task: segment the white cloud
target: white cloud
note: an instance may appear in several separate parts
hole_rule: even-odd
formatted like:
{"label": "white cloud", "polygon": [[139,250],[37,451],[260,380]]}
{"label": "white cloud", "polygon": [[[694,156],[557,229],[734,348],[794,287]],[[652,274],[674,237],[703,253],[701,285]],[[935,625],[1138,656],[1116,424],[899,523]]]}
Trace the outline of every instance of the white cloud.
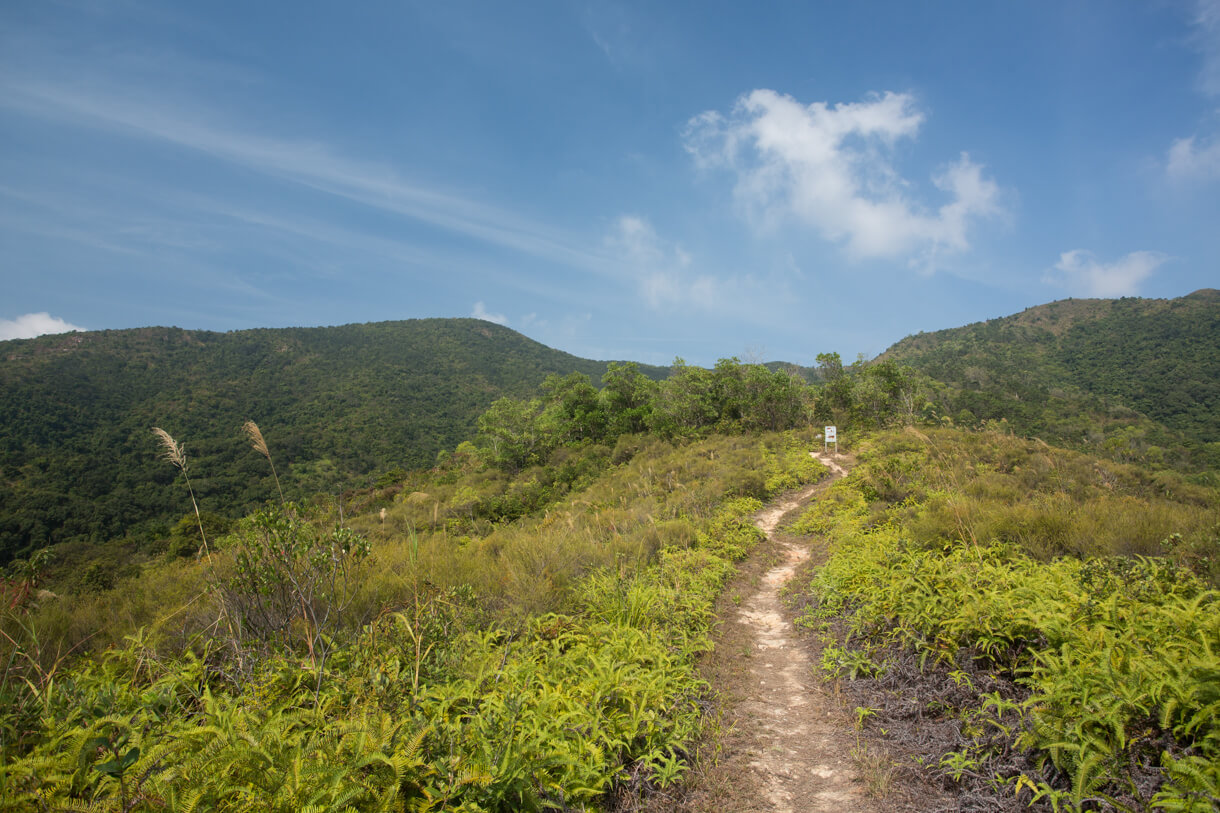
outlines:
{"label": "white cloud", "polygon": [[938,253],[962,251],[969,247],[967,231],[974,220],[1001,213],[998,187],[965,153],[933,177],[933,183],[951,199],[933,213],[909,197],[910,183],[901,177],[890,160],[897,140],[915,138],[924,118],[910,95],[887,92],[856,103],[803,105],[789,96],[761,88],[740,98],[728,118],[712,110],[691,118],[684,133],[687,150],[701,168],[725,167],[737,173],[736,196],[754,222],[768,228],[790,218],[812,226],[827,240],[841,243],[857,258],[909,258],[913,264],[931,265]]}
{"label": "white cloud", "polygon": [[[1166,164],[1166,173],[1171,180],[1179,182],[1207,182],[1220,179],[1220,133],[1213,132],[1201,145],[1194,136],[1176,139],[1168,150]],[[1220,0],[1197,0],[1193,23],[1194,29],[1193,43],[1203,59],[1198,79],[1198,88],[1206,96],[1213,98],[1220,97]]]}
{"label": "white cloud", "polygon": [[601,274],[609,271],[605,258],[587,250],[577,238],[506,209],[495,207],[455,193],[418,184],[402,177],[393,167],[345,156],[324,143],[282,138],[245,130],[239,126],[226,126],[223,115],[197,102],[185,103],[152,87],[121,87],[88,78],[68,80],[29,79],[0,73],[0,107],[17,113],[174,145],[283,181],[436,227],[481,242]]}
{"label": "white cloud", "polygon": [[51,316],[46,312],[24,314],[12,320],[0,319],[0,341],[6,340],[34,338],[41,335],[65,333],[84,330],[86,329],[72,324],[60,318]]}
{"label": "white cloud", "polygon": [[1198,147],[1194,137],[1177,139],[1168,152],[1167,171],[1170,177],[1179,181],[1206,181],[1220,178],[1220,140]]}
{"label": "white cloud", "polygon": [[665,250],[652,225],[643,217],[636,215],[623,215],[616,219],[607,238],[608,245],[627,259],[640,264],[653,265],[665,260]]}
{"label": "white cloud", "polygon": [[667,243],[660,238],[651,224],[645,219],[636,215],[623,215],[616,220],[606,240],[607,246],[627,264],[628,272],[636,278],[642,298],[654,309],[692,306],[703,309],[725,304],[723,283],[714,277],[690,273],[691,257],[680,245]]}
{"label": "white cloud", "polygon": [[1138,295],[1138,286],[1169,258],[1160,252],[1139,251],[1130,253],[1112,263],[1100,263],[1090,251],[1077,249],[1062,253],[1052,272],[1048,272],[1044,279],[1049,283],[1059,285],[1084,296],[1105,298]]}
{"label": "white cloud", "polygon": [[1199,79],[1200,88],[1207,96],[1220,96],[1220,0],[1198,0],[1194,22],[1195,30],[1195,42],[1203,57],[1203,64]]}
{"label": "white cloud", "polygon": [[485,307],[484,302],[479,301],[474,304],[471,316],[473,318],[491,322],[501,325],[507,326],[509,322],[508,318],[502,314],[489,313]]}
{"label": "white cloud", "polygon": [[774,326],[777,315],[792,299],[787,285],[793,269],[785,264],[780,272],[760,277],[752,273],[711,273],[701,267],[681,245],[659,236],[650,222],[640,215],[621,215],[613,224],[605,239],[606,247],[619,261],[623,278],[635,284],[639,299],[668,320],[686,317],[724,319],[768,327]]}

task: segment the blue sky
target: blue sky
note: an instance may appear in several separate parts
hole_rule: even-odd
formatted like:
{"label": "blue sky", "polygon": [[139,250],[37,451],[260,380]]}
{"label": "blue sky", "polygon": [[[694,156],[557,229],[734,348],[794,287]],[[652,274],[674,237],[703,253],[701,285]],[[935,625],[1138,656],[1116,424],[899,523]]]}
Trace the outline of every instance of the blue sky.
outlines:
{"label": "blue sky", "polygon": [[323,3],[8,0],[0,12],[0,339],[64,330],[168,325],[217,330],[478,315],[580,356],[710,364],[721,357],[812,363],[818,352],[873,356],[907,334],[967,324],[1069,296],[1180,296],[1220,280],[1220,2],[844,3],[391,2]]}

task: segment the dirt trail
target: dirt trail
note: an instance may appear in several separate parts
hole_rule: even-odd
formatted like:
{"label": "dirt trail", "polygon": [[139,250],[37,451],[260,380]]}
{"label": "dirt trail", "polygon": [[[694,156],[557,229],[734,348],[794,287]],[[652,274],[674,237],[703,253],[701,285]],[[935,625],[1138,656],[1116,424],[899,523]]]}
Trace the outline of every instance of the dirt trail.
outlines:
{"label": "dirt trail", "polygon": [[[782,538],[775,539],[780,562],[762,575],[757,591],[743,601],[735,619],[747,629],[752,652],[746,664],[744,695],[736,712],[742,747],[763,798],[758,800],[758,809],[789,813],[832,811],[838,813],[874,810],[855,774],[850,752],[853,741],[850,724],[845,725],[844,714],[814,672],[815,665],[785,617],[779,592],[809,555],[807,547],[795,545]],[[756,525],[771,538],[784,515],[802,505],[823,485],[818,483],[766,509],[756,516]],[[831,456],[811,453],[839,476],[846,473]]]}

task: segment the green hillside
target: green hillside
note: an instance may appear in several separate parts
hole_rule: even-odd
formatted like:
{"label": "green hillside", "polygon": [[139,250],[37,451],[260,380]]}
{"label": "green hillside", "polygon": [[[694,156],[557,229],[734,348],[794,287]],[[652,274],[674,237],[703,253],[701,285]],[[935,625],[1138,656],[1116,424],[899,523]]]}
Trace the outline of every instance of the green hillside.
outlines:
{"label": "green hillside", "polygon": [[[5,379],[6,454],[42,450],[4,473],[18,510],[40,476],[62,488],[34,509],[86,510],[77,476],[135,515],[162,492],[180,517],[194,487],[202,510],[176,525],[163,554],[124,558],[123,543],[58,545],[52,553],[10,563],[0,585],[0,809],[535,810],[741,809],[736,804],[682,806],[711,774],[724,774],[724,704],[737,701],[701,664],[709,651],[741,661],[757,647],[719,636],[720,622],[754,601],[741,593],[782,550],[757,523],[766,499],[775,518],[802,485],[807,506],[785,532],[822,562],[789,585],[818,656],[802,671],[855,711],[850,756],[881,809],[896,809],[894,789],[916,781],[957,797],[963,810],[1211,810],[1220,794],[1219,651],[1220,516],[1214,475],[1172,471],[1173,456],[1206,452],[1207,389],[1174,388],[1190,399],[1154,418],[1118,401],[1139,394],[1143,342],[1165,357],[1199,345],[1211,310],[1185,315],[1171,332],[1136,326],[1139,303],[1059,303],[990,324],[910,340],[944,368],[939,382],[887,358],[844,365],[836,353],[819,353],[816,386],[796,371],[721,359],[711,370],[676,362],[660,382],[627,365],[606,364],[599,391],[581,370],[526,384],[548,360],[587,365],[488,324],[463,320],[221,335],[154,329],[13,343]],[[268,493],[273,460],[294,492],[409,459],[376,456],[419,426],[412,416],[473,402],[481,393],[490,403],[429,468],[385,473],[340,501],[275,499],[245,511],[240,500]],[[1016,436],[1012,432],[1099,432],[1107,458]],[[1157,464],[1125,464],[1115,439],[1152,446],[1132,432],[1174,434]],[[841,427],[838,481],[814,488],[832,470],[813,458],[825,422]],[[770,634],[770,620],[753,618],[755,637]],[[226,524],[207,512],[247,515]]]}
{"label": "green hillside", "polygon": [[922,775],[959,796],[961,810],[1014,811],[1214,811],[1220,798],[1220,592],[1218,491],[1172,472],[1119,463],[998,432],[911,428],[872,434],[855,448],[855,466],[789,528],[827,545],[828,561],[793,594],[806,606],[800,622],[823,641],[822,670],[856,709],[871,749],[895,752],[894,785]]}
{"label": "green hillside", "polygon": [[[317,328],[262,329],[221,333],[162,328],[76,333],[0,343],[0,563],[56,542],[99,542],[121,537],[163,534],[166,525],[190,510],[186,496],[164,487],[171,475],[158,460],[151,426],[161,426],[188,444],[201,500],[236,517],[275,493],[268,473],[246,454],[239,428],[246,419],[258,421],[285,466],[284,483],[293,495],[336,490],[363,475],[430,464],[441,449],[450,449],[474,434],[477,417],[499,396],[533,394],[547,374],[581,372],[598,381],[607,364],[556,351],[503,327],[475,319],[430,319]],[[657,378],[664,370],[647,367],[644,372]]]}
{"label": "green hillside", "polygon": [[[150,428],[159,425],[188,444],[201,500],[235,518],[274,494],[271,478],[245,451],[238,427],[246,420],[257,420],[281,459],[289,496],[339,491],[393,469],[416,469],[475,434],[477,418],[500,396],[530,397],[548,374],[579,372],[598,382],[607,365],[556,351],[498,325],[472,319],[432,319],[319,328],[266,329],[220,333],[161,328],[79,333],[0,343],[0,564],[54,543],[90,544],[127,537],[133,546],[160,537],[190,508],[185,496],[163,487],[169,475],[158,463]],[[1220,291],[1203,290],[1177,300],[1064,300],[999,319],[906,338],[882,355],[927,375],[927,393],[940,420],[971,427],[1002,418],[1015,431],[1132,462],[1200,469],[1220,467]],[[871,408],[877,386],[838,392],[872,363],[856,363],[825,394],[818,418],[846,424]],[[809,382],[822,379],[819,370],[772,362],[771,371],[794,369]],[[660,378],[665,369],[644,368],[646,376]]]}
{"label": "green hillside", "polygon": [[1016,315],[905,338],[883,354],[946,384],[939,400],[951,417],[966,424],[1005,417],[1017,432],[1085,446],[1132,459],[1158,462],[1173,449],[1185,458],[1175,461],[1196,468],[1220,466],[1220,290],[1204,289],[1178,299],[1065,300],[1031,308]]}

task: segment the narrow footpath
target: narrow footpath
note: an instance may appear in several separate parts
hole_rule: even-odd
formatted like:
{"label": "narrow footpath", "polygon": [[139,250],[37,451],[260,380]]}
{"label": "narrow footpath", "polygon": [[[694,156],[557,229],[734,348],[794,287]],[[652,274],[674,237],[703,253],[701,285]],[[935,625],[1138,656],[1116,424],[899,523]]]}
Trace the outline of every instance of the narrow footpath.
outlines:
{"label": "narrow footpath", "polygon": [[771,539],[766,562],[736,586],[736,612],[726,612],[709,676],[725,700],[722,750],[714,768],[701,778],[700,787],[682,806],[687,810],[773,811],[777,813],[872,813],[875,809],[858,777],[851,752],[856,743],[850,718],[815,672],[816,664],[785,614],[779,591],[810,556],[808,545],[794,543],[775,533],[785,515],[801,507],[845,471],[830,455],[812,454],[831,469],[833,477],[768,506],[755,517],[756,525]]}

